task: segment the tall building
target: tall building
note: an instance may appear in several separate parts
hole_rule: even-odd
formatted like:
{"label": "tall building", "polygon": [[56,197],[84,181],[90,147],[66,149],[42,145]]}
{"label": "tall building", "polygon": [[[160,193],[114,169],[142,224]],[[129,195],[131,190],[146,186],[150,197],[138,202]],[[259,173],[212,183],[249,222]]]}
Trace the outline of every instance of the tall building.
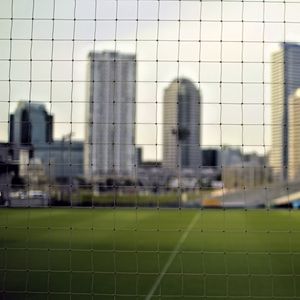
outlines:
{"label": "tall building", "polygon": [[16,109],[14,114],[10,115],[10,131],[9,136],[10,142],[16,145],[41,145],[47,143],[51,143],[53,140],[53,116],[48,113],[44,105],[40,103],[29,102],[25,101],[20,101]]}
{"label": "tall building", "polygon": [[86,120],[86,132],[84,156],[85,174],[86,178],[106,176],[134,176],[135,166],[135,118],[136,106],[135,102],[136,94],[136,59],[135,55],[122,54],[117,52],[93,52],[89,54],[89,80],[90,84],[89,91],[89,99]]}
{"label": "tall building", "polygon": [[299,117],[300,115],[300,89],[297,89],[294,94],[290,96],[289,103],[289,163],[288,167],[289,179],[293,181],[300,178],[300,121]]}
{"label": "tall building", "polygon": [[66,141],[64,137],[61,141],[53,141],[53,116],[48,113],[44,104],[20,101],[14,113],[10,117],[10,130],[9,135],[10,141],[13,151],[13,155],[14,159],[19,160],[20,168],[24,175],[28,174],[25,161],[30,161],[32,158],[32,164],[36,164],[35,162],[39,161],[41,166],[45,171],[47,178],[62,181],[71,178],[83,175],[83,143],[79,141]]}
{"label": "tall building", "polygon": [[200,170],[201,163],[200,140],[200,92],[190,80],[181,78],[175,80],[166,88],[164,96],[163,113],[163,166],[166,168],[174,171],[179,168],[182,169],[187,169]]}
{"label": "tall building", "polygon": [[289,146],[289,115],[288,108],[289,98],[300,85],[300,45],[289,43],[281,43],[281,49],[272,55],[271,93],[272,101],[272,148],[270,156],[270,165],[273,170],[274,178],[278,180],[286,180],[288,177],[289,153],[288,144]]}
{"label": "tall building", "polygon": [[36,103],[24,101],[20,101],[14,113],[10,115],[9,137],[9,141],[15,149],[14,154],[14,158],[18,159],[19,152],[18,150],[20,147],[39,146],[47,144],[52,143],[53,139],[53,116],[48,113],[44,105],[40,103]]}

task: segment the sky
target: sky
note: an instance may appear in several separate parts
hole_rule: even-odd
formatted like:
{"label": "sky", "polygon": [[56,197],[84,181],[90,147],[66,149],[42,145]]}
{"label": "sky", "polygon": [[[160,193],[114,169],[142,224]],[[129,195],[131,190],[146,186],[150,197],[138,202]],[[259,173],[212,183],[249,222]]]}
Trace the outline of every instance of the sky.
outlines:
{"label": "sky", "polygon": [[75,139],[84,139],[85,106],[88,99],[87,67],[87,56],[90,51],[114,50],[126,53],[135,53],[137,57],[137,88],[136,143],[143,146],[145,159],[161,159],[162,149],[162,109],[164,89],[177,77],[185,77],[193,81],[201,92],[201,143],[203,147],[218,147],[222,145],[243,146],[245,152],[255,151],[261,153],[269,152],[271,141],[271,128],[270,65],[271,53],[278,50],[281,41],[300,42],[300,24],[299,19],[300,3],[290,1],[284,5],[283,1],[222,1],[122,0],[45,0],[41,1],[23,0],[1,0],[0,21],[0,136],[3,141],[7,140],[7,130],[9,114],[14,112],[18,100],[30,100],[44,103],[55,118],[54,134],[56,139],[72,131]]}

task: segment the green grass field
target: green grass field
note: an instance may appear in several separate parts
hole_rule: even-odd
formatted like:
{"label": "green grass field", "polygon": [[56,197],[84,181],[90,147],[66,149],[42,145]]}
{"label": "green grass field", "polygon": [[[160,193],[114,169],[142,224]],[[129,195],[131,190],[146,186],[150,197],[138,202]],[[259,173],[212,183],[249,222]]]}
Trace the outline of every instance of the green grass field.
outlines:
{"label": "green grass field", "polygon": [[264,299],[300,299],[300,212],[284,210],[271,211],[263,210],[244,211],[240,210],[226,210],[130,209],[50,209],[0,209],[1,246],[0,255],[0,269],[1,299],[169,299]]}

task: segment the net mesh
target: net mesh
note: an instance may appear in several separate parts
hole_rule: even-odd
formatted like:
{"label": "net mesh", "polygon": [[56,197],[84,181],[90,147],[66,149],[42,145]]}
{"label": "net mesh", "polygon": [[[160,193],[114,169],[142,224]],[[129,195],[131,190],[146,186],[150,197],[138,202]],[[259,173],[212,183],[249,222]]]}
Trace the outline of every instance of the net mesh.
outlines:
{"label": "net mesh", "polygon": [[1,299],[292,299],[300,299],[299,191],[300,149],[298,114],[300,93],[300,40],[299,1],[261,0],[201,0],[2,0],[0,14],[0,279]]}

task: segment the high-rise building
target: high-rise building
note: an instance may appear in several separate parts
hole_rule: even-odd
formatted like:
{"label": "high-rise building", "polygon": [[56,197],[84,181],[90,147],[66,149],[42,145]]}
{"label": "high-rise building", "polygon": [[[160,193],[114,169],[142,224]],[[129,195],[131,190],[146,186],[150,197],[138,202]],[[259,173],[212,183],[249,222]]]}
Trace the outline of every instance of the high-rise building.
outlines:
{"label": "high-rise building", "polygon": [[61,180],[61,181],[75,177],[83,176],[83,143],[79,141],[65,140],[53,141],[53,116],[48,113],[44,104],[20,101],[14,113],[10,117],[10,129],[9,136],[11,145],[13,152],[13,158],[20,161],[20,172],[24,175],[28,173],[27,162],[32,159],[33,165],[39,161],[46,174],[49,179]]}
{"label": "high-rise building", "polygon": [[89,91],[89,98],[86,121],[86,132],[84,156],[85,174],[86,178],[106,176],[133,176],[135,168],[135,143],[136,81],[136,59],[135,55],[122,54],[117,52],[93,52],[89,54],[89,80],[90,84]]}
{"label": "high-rise building", "polygon": [[180,78],[175,80],[166,88],[164,96],[163,113],[163,166],[169,170],[186,169],[200,170],[201,162],[200,139],[200,92],[190,80],[184,78]]}
{"label": "high-rise building", "polygon": [[[16,150],[22,147],[27,147],[32,146],[34,147],[52,143],[53,139],[53,116],[48,113],[44,105],[40,103],[30,102],[24,101],[20,101],[14,113],[15,114],[10,115],[9,141]],[[18,159],[18,151],[14,151],[14,158]]]}
{"label": "high-rise building", "polygon": [[292,180],[299,179],[300,173],[300,118],[299,120],[300,112],[300,89],[297,89],[294,94],[290,96],[289,103],[289,163],[288,167],[289,179]]}
{"label": "high-rise building", "polygon": [[270,165],[273,170],[274,178],[278,180],[286,180],[288,177],[289,153],[288,144],[289,146],[289,125],[289,119],[288,106],[289,98],[300,85],[300,45],[289,43],[281,43],[281,49],[272,55],[272,68],[271,81],[272,85],[271,89],[272,105],[272,148],[270,156]]}

